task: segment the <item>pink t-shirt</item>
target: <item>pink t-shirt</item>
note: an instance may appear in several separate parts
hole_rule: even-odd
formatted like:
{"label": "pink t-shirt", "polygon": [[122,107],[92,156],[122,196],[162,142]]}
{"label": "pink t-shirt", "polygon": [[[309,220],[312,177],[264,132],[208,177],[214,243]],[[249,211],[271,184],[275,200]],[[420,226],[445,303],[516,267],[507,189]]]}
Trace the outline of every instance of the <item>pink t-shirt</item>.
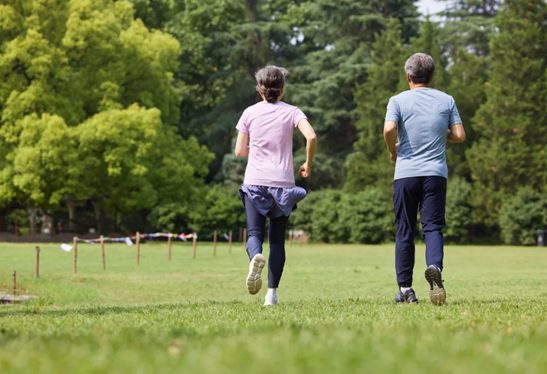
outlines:
{"label": "pink t-shirt", "polygon": [[301,119],[308,119],[300,109],[280,101],[275,103],[270,103],[263,101],[245,109],[236,127],[239,131],[249,135],[250,145],[248,161],[244,183],[250,185],[286,188],[295,187],[292,147],[293,131]]}

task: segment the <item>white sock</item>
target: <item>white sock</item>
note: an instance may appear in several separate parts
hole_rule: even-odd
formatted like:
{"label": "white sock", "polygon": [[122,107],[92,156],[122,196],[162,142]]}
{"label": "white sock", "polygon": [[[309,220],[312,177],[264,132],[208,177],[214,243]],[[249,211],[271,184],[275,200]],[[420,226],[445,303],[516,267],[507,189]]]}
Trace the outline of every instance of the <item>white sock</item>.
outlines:
{"label": "white sock", "polygon": [[268,295],[270,295],[274,297],[277,297],[276,290],[278,289],[274,288],[268,288],[267,296]]}
{"label": "white sock", "polygon": [[407,293],[405,292],[411,289],[411,287],[400,287],[400,290],[402,294]]}

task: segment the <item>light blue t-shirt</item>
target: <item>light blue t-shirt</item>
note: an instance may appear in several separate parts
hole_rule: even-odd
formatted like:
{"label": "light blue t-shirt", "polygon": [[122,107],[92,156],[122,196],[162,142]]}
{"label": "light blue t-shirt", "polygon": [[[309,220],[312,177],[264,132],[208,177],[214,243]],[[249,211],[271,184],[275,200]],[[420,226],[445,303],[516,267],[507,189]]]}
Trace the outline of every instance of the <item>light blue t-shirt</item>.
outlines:
{"label": "light blue t-shirt", "polygon": [[448,177],[448,170],[446,162],[446,148],[447,130],[454,125],[462,123],[454,99],[450,96],[440,91],[429,88],[417,88],[399,94],[391,98],[387,107],[386,121],[393,121],[397,124],[399,147],[394,179],[396,180],[404,178],[433,176]]}

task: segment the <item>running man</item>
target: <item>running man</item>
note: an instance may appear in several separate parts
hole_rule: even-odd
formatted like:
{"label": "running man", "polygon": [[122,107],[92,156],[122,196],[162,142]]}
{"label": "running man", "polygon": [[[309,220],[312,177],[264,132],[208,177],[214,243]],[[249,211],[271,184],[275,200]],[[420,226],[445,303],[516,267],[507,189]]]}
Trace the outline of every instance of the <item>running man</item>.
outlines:
{"label": "running man", "polygon": [[305,178],[310,175],[317,143],[315,132],[304,114],[299,108],[287,104],[281,101],[284,93],[287,70],[274,66],[268,66],[255,73],[257,84],[256,88],[263,100],[245,110],[236,127],[239,132],[234,154],[238,157],[249,157],[244,181],[240,194],[245,207],[247,226],[247,250],[250,260],[249,272],[245,283],[250,294],[257,294],[262,286],[261,272],[265,265],[265,257],[261,254],[264,240],[266,218],[270,219],[269,237],[270,251],[268,266],[268,289],[264,306],[279,304],[277,291],[284,267],[285,259],[285,235],[289,216],[297,203],[306,196],[306,190],[295,186],[292,147],[293,131],[296,126],[307,140],[306,152],[307,156],[306,162],[299,168],[299,174]]}
{"label": "running man", "polygon": [[396,164],[394,180],[394,200],[395,220],[397,228],[395,254],[396,269],[399,292],[394,299],[396,303],[419,302],[412,287],[415,258],[415,247],[414,243],[418,209],[426,248],[426,266],[425,277],[430,285],[430,299],[433,304],[439,305],[445,303],[446,295],[441,276],[443,268],[443,249],[444,243],[442,231],[445,225],[445,206],[448,171],[446,161],[446,141],[460,143],[465,140],[465,131],[454,100],[451,96],[429,87],[435,71],[435,63],[431,56],[423,53],[416,53],[406,61],[405,68],[410,89],[390,99],[387,108],[384,129],[384,138],[392,159]]}

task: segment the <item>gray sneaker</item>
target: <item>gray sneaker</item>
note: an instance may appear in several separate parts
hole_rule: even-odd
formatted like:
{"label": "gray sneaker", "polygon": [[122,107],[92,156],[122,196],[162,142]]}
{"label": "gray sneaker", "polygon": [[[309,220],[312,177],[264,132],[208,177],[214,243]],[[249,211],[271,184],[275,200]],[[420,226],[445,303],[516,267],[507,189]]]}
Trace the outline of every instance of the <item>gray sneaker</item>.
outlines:
{"label": "gray sneaker", "polygon": [[425,274],[425,279],[429,282],[430,286],[430,299],[433,305],[441,305],[445,303],[446,299],[446,292],[443,286],[442,274],[439,268],[435,265],[431,265],[426,269]]}
{"label": "gray sneaker", "polygon": [[404,293],[400,290],[398,294],[397,294],[395,298],[395,302],[396,304],[401,303],[418,303],[418,300],[413,289],[411,288]]}

